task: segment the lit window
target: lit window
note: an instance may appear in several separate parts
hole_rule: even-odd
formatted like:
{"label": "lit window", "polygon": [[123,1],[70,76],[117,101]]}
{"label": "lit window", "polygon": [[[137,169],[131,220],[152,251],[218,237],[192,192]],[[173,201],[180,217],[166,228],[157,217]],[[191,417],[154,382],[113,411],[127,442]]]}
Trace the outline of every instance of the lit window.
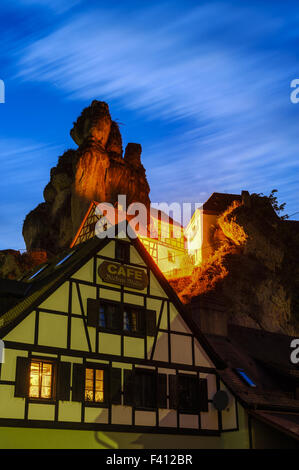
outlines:
{"label": "lit window", "polygon": [[45,265],[32,275],[28,280],[32,280],[33,279],[44,270],[47,266],[48,265]]}
{"label": "lit window", "polygon": [[52,392],[53,374],[53,364],[40,361],[32,361],[30,367],[30,380],[29,397],[32,398],[51,399],[53,394]]}
{"label": "lit window", "polygon": [[174,263],[175,261],[175,254],[173,252],[169,251],[168,252],[168,261]]}
{"label": "lit window", "polygon": [[85,401],[90,402],[95,402],[99,403],[104,402],[104,370],[100,369],[87,368],[85,376]]}
{"label": "lit window", "polygon": [[55,267],[59,266],[72,256],[73,252],[72,252],[67,255],[55,265],[57,266]]}
{"label": "lit window", "polygon": [[243,369],[239,368],[238,368],[234,370],[236,371],[236,372],[245,382],[245,383],[251,387],[256,387],[256,385],[245,372]]}

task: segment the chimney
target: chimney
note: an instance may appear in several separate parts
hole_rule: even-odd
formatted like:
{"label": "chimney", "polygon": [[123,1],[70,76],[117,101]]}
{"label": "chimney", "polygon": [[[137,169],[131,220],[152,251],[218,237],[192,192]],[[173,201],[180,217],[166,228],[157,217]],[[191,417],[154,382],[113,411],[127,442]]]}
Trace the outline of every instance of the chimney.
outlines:
{"label": "chimney", "polygon": [[228,318],[226,310],[224,301],[217,296],[201,296],[194,298],[191,302],[190,308],[191,314],[193,320],[199,327],[204,334],[210,334],[227,337],[228,331]]}
{"label": "chimney", "polygon": [[251,208],[251,202],[250,193],[247,191],[243,190],[241,194],[242,200],[243,203],[245,207]]}

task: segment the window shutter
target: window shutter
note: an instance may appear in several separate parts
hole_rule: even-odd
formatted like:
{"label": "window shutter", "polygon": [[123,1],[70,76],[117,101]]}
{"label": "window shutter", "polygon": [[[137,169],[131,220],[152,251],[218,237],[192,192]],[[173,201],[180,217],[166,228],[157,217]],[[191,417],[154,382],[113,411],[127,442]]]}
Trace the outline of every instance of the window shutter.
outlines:
{"label": "window shutter", "polygon": [[157,407],[160,408],[167,408],[167,378],[166,374],[158,374],[157,377]]}
{"label": "window shutter", "polygon": [[15,388],[14,396],[17,397],[28,397],[29,395],[30,373],[30,364],[31,362],[29,358],[21,357],[17,357],[16,367]]}
{"label": "window shutter", "polygon": [[169,375],[169,408],[172,409],[177,409],[179,404],[178,389],[178,376],[176,375]]}
{"label": "window shutter", "polygon": [[148,310],[145,312],[146,316],[146,331],[148,336],[154,336],[156,331],[156,311],[152,310]]}
{"label": "window shutter", "polygon": [[95,327],[99,325],[99,303],[97,300],[91,299],[87,299],[87,325]]}
{"label": "window shutter", "polygon": [[58,364],[57,379],[56,398],[59,400],[65,401],[69,401],[70,399],[70,387],[71,367],[71,363],[67,362],[60,362]]}
{"label": "window shutter", "polygon": [[199,406],[200,411],[208,411],[208,396],[207,379],[200,379],[199,382],[199,397],[200,401]]}
{"label": "window shutter", "polygon": [[121,404],[121,369],[119,368],[111,368],[110,371],[110,400],[112,404]]}
{"label": "window shutter", "polygon": [[133,406],[134,404],[134,396],[135,392],[134,381],[134,371],[125,369],[124,372],[124,405],[129,406]]}
{"label": "window shutter", "polygon": [[86,367],[81,364],[73,364],[73,371],[72,392],[72,401],[77,401],[81,402],[84,401],[85,378],[85,368]]}

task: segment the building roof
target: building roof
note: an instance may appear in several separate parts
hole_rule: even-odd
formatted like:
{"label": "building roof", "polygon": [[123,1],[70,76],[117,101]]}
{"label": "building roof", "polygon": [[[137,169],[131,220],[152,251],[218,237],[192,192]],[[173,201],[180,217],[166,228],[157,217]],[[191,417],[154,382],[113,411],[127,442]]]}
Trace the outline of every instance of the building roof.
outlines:
{"label": "building roof", "polygon": [[[256,409],[284,411],[299,411],[299,401],[296,397],[296,389],[299,385],[299,372],[295,365],[290,363],[290,344],[293,337],[229,324],[227,337],[214,335],[205,335],[210,344],[218,354],[227,364],[227,368],[219,372],[222,379],[227,386],[239,399],[246,407]],[[235,369],[242,369],[257,387],[249,387],[237,373]]]}
{"label": "building roof", "polygon": [[250,414],[257,419],[284,433],[297,440],[299,440],[299,414],[297,413],[270,412],[264,411],[254,411],[250,413]]}
{"label": "building roof", "polygon": [[[21,282],[29,286],[23,296],[19,298],[16,304],[4,312],[0,313],[0,337],[3,337],[25,318],[30,312],[53,292],[97,252],[112,240],[109,238],[99,239],[98,237],[93,237],[85,242],[67,250],[33,271],[29,272],[22,278]],[[137,237],[129,239],[147,266],[149,266],[168,296],[180,313],[187,325],[193,332],[206,353],[211,359],[217,368],[224,368],[225,364],[212,347],[191,318],[188,311],[181,302],[172,288],[139,239]],[[118,233],[128,226],[128,222],[124,219],[117,227]]]}
{"label": "building roof", "polygon": [[242,200],[242,196],[240,195],[224,193],[220,193],[214,192],[204,204],[203,203],[202,210],[204,211],[213,212],[211,213],[219,214],[225,211],[235,200],[241,202]]}

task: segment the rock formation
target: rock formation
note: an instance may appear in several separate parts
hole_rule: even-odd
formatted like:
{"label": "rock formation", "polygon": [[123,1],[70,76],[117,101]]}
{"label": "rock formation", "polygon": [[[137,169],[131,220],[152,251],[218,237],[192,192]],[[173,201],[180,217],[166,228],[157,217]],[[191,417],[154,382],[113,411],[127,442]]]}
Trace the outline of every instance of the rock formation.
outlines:
{"label": "rock formation", "polygon": [[145,170],[141,162],[141,145],[133,143],[128,144],[123,158],[122,140],[118,124],[111,120],[109,109],[105,102],[93,101],[89,107],[85,108],[75,123],[70,133],[73,140],[78,146],[78,150],[69,150],[59,157],[57,166],[51,169],[50,176],[50,181],[44,189],[44,202],[40,204],[26,216],[23,227],[23,235],[28,251],[37,250],[44,250],[50,254],[54,254],[69,246],[91,201],[115,203],[119,194],[126,194],[128,206],[131,202],[142,202],[148,207],[150,203],[149,194],[150,189],[146,177]]}
{"label": "rock formation", "polygon": [[204,303],[210,299],[219,299],[225,306],[229,322],[240,325],[293,335],[299,334],[299,270],[298,266],[299,252],[299,223],[280,219],[272,208],[268,198],[253,194],[246,196],[242,203],[235,202],[220,216],[214,229],[215,245],[219,247],[203,265],[195,269],[190,277],[183,278],[170,282],[185,305],[194,302]]}

